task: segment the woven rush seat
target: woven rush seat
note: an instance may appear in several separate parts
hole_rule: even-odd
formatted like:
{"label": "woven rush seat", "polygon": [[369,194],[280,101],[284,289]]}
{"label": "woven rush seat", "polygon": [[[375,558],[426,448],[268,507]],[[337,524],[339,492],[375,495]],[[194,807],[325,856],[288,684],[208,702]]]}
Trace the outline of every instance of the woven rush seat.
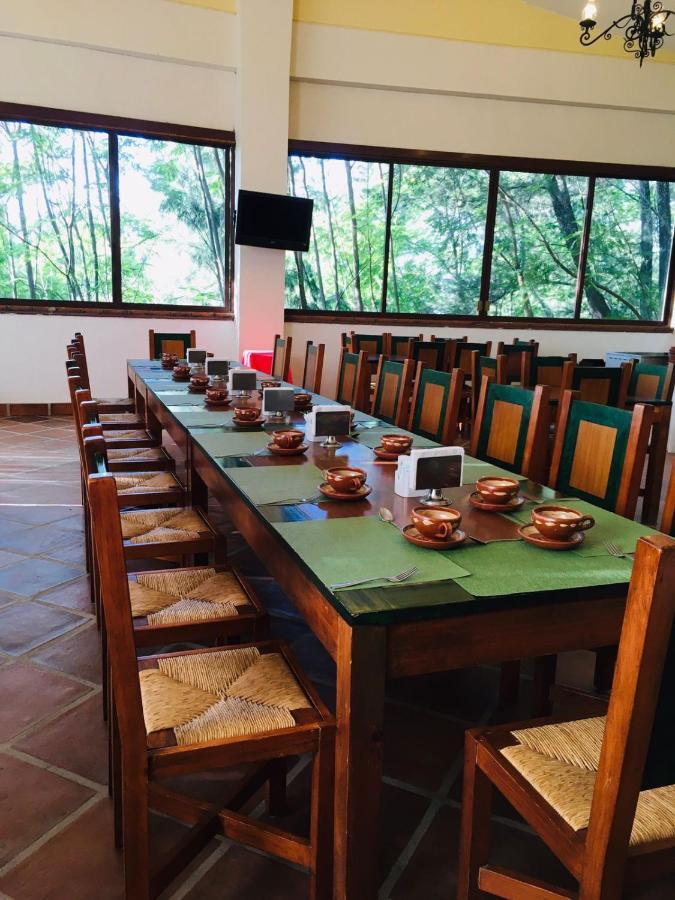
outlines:
{"label": "woven rush seat", "polygon": [[147,440],[151,438],[151,436],[147,431],[139,429],[133,429],[125,430],[126,429],[115,430],[107,429],[103,428],[103,436],[106,441],[113,440]]}
{"label": "woven rush seat", "polygon": [[150,626],[177,625],[236,617],[240,608],[250,609],[251,601],[232,571],[218,572],[211,567],[196,569],[176,570],[136,574],[128,578],[132,615],[135,619],[146,619]]}
{"label": "woven rush seat", "polygon": [[100,409],[104,410],[108,407],[123,407],[133,412],[134,407],[134,399],[128,398],[109,398],[103,399],[99,398],[95,398]]}
{"label": "woven rush seat", "polygon": [[[518,743],[500,751],[543,798],[576,832],[588,827],[593,793],[606,721],[604,716],[576,721],[540,726],[510,732]],[[635,847],[655,841],[675,841],[675,784],[640,792],[629,845]]]}
{"label": "woven rush seat", "polygon": [[126,495],[135,493],[158,492],[170,490],[179,491],[183,489],[173,474],[161,472],[141,472],[130,474],[114,474],[118,494]]}
{"label": "woven rush seat", "polygon": [[141,662],[140,681],[143,712],[149,747],[153,749],[175,744],[181,746],[203,743],[207,741],[237,738],[294,727],[297,723],[291,711],[311,708],[312,704],[280,653],[262,651],[255,646],[163,656]]}
{"label": "woven rush seat", "polygon": [[130,544],[172,542],[197,540],[205,534],[211,535],[212,533],[206,521],[196,510],[186,507],[155,510],[131,511],[120,513],[122,532],[124,542]]}
{"label": "woven rush seat", "polygon": [[110,462],[124,462],[125,460],[134,461],[157,461],[166,459],[166,455],[160,447],[142,447],[138,448],[118,449],[110,449],[106,451]]}
{"label": "woven rush seat", "polygon": [[108,425],[143,425],[142,421],[135,412],[129,412],[127,413],[101,413],[99,416],[99,420],[103,426]]}

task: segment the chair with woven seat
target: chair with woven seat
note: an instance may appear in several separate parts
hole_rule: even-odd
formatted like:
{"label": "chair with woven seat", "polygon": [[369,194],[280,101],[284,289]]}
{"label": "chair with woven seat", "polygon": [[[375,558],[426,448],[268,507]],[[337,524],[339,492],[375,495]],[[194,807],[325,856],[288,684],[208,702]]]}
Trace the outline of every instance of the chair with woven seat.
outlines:
{"label": "chair with woven seat", "polygon": [[625,405],[632,371],[632,363],[624,363],[619,367],[601,367],[577,365],[570,360],[564,365],[561,392],[569,390],[578,391],[581,400],[624,409]]}
{"label": "chair with woven seat", "polygon": [[[217,833],[261,851],[268,851],[309,870],[311,898],[331,897],[332,809],[334,721],[284,645],[275,642],[157,655],[137,661],[120,527],[117,515],[114,483],[108,475],[90,478],[89,489],[98,553],[112,676],[116,839],[123,849],[126,896],[129,900],[149,900],[170,885],[178,873]],[[312,797],[309,839],[304,839],[237,812],[258,787],[279,774],[279,760],[308,752],[312,757]],[[230,807],[181,795],[161,782],[179,775],[236,767],[243,763],[256,764],[256,771],[228,798]],[[188,837],[157,866],[151,866],[148,837],[148,815],[151,807],[193,827]]]}
{"label": "chair with woven seat", "polygon": [[455,360],[454,358],[453,367],[459,368],[465,372],[468,378],[471,374],[471,366],[472,354],[475,350],[482,357],[490,357],[492,348],[492,340],[482,343],[463,341],[458,341],[456,345]]}
{"label": "chair with woven seat", "polygon": [[[184,488],[173,473],[168,471],[134,471],[126,472],[117,470],[113,473],[118,495],[119,508],[173,505],[181,505],[184,501]],[[97,465],[102,465],[106,471],[111,471],[109,462],[106,442],[102,435],[87,436],[83,432],[83,445],[87,470],[90,473],[96,470]]]}
{"label": "chair with woven seat", "polygon": [[374,394],[371,410],[372,416],[399,427],[406,427],[410,413],[410,403],[412,390],[414,363],[410,358],[400,362],[380,356],[376,374]]}
{"label": "chair with woven seat", "polygon": [[675,537],[675,465],[672,465],[671,470],[660,526],[660,530],[666,534]]}
{"label": "chair with woven seat", "polygon": [[351,353],[359,353],[364,350],[369,357],[378,357],[384,353],[389,335],[384,333],[378,334],[363,334],[351,332]]}
{"label": "chair with woven seat", "polygon": [[325,344],[314,344],[310,339],[306,345],[306,349],[303,370],[303,375],[301,385],[303,389],[312,393],[321,393],[321,388],[325,350]]}
{"label": "chair with woven seat", "polygon": [[368,360],[368,354],[364,351],[353,353],[342,348],[340,354],[337,383],[336,398],[338,403],[347,405],[364,412],[368,412],[370,407],[369,400],[370,374]]}
{"label": "chair with woven seat", "polygon": [[[91,389],[87,356],[84,341],[84,336],[77,331],[67,349],[68,358],[79,368],[83,387]],[[111,413],[133,412],[135,408],[135,401],[133,397],[126,397],[122,398],[96,398],[102,410]]]}
{"label": "chair with woven seat", "polygon": [[419,334],[415,336],[398,335],[389,333],[384,348],[384,355],[393,357],[396,359],[406,359],[412,357],[412,353],[413,341],[418,341],[420,342],[424,340],[423,334]]}
{"label": "chair with woven seat", "polygon": [[439,339],[430,341],[413,340],[411,347],[411,358],[416,362],[421,362],[430,368],[439,371],[449,371],[453,344],[452,340]]}
{"label": "chair with woven seat", "polygon": [[534,390],[492,382],[484,375],[471,444],[471,455],[540,483],[545,482],[548,468],[548,437],[550,416],[549,390],[548,386],[539,386]]}
{"label": "chair with woven seat", "polygon": [[[466,738],[461,839],[457,896],[463,900],[488,895],[537,900],[578,897],[587,900],[613,900],[624,895],[624,888],[675,873],[675,758],[672,751],[672,677],[675,672],[675,642],[673,633],[675,562],[675,542],[664,535],[652,535],[638,541],[607,716],[566,722],[537,722],[472,730]],[[577,893],[489,864],[489,826],[492,787],[511,804],[580,884]]]}
{"label": "chair with woven seat", "polygon": [[278,334],[274,337],[272,358],[271,373],[272,377],[284,381],[290,381],[292,339],[290,336],[285,338]]}
{"label": "chair with woven seat", "polygon": [[[502,355],[506,356],[505,363],[505,371],[506,383],[521,382],[524,358],[529,358],[531,367],[533,361],[538,355],[539,344],[535,341],[531,342],[524,342],[520,341],[509,345],[499,341],[497,348],[497,356]],[[529,386],[524,383],[523,386]]]}
{"label": "chair with woven seat", "polygon": [[82,427],[86,424],[95,424],[100,426],[108,449],[136,449],[158,447],[161,441],[144,428],[116,427],[104,426],[99,417],[98,403],[92,399],[89,391],[80,387],[79,377],[69,376],[69,385],[75,420]]}
{"label": "chair with woven seat", "polygon": [[483,379],[487,378],[489,382],[504,385],[508,384],[507,371],[507,357],[502,354],[494,358],[487,356],[482,356],[476,351],[472,351],[471,354],[469,375],[471,414],[472,420],[475,422]]}
{"label": "chair with woven seat", "polygon": [[460,369],[455,369],[451,372],[441,372],[427,368],[422,363],[418,363],[414,379],[414,389],[412,397],[408,430],[442,444],[451,445],[457,441],[459,428],[459,416],[465,380],[465,375]]}
{"label": "chair with woven seat", "polygon": [[558,400],[561,390],[565,363],[569,362],[576,363],[576,354],[570,354],[566,356],[548,356],[542,357],[523,353],[520,381],[524,387],[533,387],[540,384],[549,386],[553,388],[552,399]]}
{"label": "chair with woven seat", "polygon": [[150,328],[148,333],[149,347],[149,359],[154,360],[161,359],[163,353],[171,354],[180,359],[186,359],[188,349],[193,349],[197,347],[196,336],[196,331],[192,330],[187,333],[162,333],[156,332]]}

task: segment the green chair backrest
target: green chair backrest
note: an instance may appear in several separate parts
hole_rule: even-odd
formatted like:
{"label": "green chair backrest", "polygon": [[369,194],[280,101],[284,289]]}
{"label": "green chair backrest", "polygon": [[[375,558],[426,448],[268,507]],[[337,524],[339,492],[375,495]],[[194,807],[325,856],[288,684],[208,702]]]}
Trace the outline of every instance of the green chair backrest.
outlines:
{"label": "green chair backrest", "polygon": [[669,382],[672,377],[672,366],[653,365],[641,363],[636,363],[633,368],[629,384],[628,393],[630,397],[645,401],[667,399],[666,394],[669,387]]}
{"label": "green chair backrest", "polygon": [[184,333],[163,333],[153,332],[153,359],[157,359],[161,358],[163,352],[173,353],[180,358],[185,359],[187,354],[187,350],[194,346],[193,339],[194,332]]}
{"label": "green chair backrest", "polygon": [[383,360],[373,404],[373,415],[378,418],[390,424],[396,424],[396,417],[404,381],[404,363],[391,360]]}
{"label": "green chair backrest", "polygon": [[523,473],[523,464],[529,427],[533,408],[534,392],[524,388],[508,385],[493,384],[488,386],[475,454],[481,459],[517,473]]}
{"label": "green chair backrest", "polygon": [[355,353],[362,351],[366,351],[370,356],[383,354],[383,334],[360,334],[354,333],[351,337],[351,351]]}
{"label": "green chair backrest", "polygon": [[422,362],[427,366],[435,370],[442,371],[444,367],[445,357],[448,347],[447,342],[441,338],[433,341],[422,341],[416,340],[413,345],[412,352],[412,358],[418,362]]}
{"label": "green chair backrest", "polygon": [[469,374],[471,370],[471,352],[478,351],[479,355],[483,357],[489,357],[492,345],[491,341],[484,343],[458,342],[456,349],[456,357],[454,365]]}
{"label": "green chair backrest", "polygon": [[552,386],[560,386],[562,383],[563,369],[565,363],[569,361],[569,357],[563,356],[547,356],[543,357],[537,356],[532,360],[531,367],[531,383],[535,385],[540,384],[544,384]]}
{"label": "green chair backrest", "polygon": [[338,381],[336,399],[338,403],[352,406],[357,400],[354,394],[358,391],[357,378],[359,374],[359,367],[360,357],[359,353],[345,352],[342,353],[340,370],[338,374]]}
{"label": "green chair backrest", "polygon": [[452,381],[452,373],[444,372],[425,367],[419,373],[419,383],[416,387],[415,400],[411,418],[410,431],[441,443],[445,426]]}
{"label": "green chair backrest", "polygon": [[412,337],[403,335],[396,335],[392,334],[390,339],[391,347],[391,355],[396,356],[401,356],[407,353],[409,343]]}
{"label": "green chair backrest", "polygon": [[580,392],[582,400],[586,402],[616,406],[619,398],[622,376],[622,369],[612,367],[576,366],[573,373],[571,389]]}

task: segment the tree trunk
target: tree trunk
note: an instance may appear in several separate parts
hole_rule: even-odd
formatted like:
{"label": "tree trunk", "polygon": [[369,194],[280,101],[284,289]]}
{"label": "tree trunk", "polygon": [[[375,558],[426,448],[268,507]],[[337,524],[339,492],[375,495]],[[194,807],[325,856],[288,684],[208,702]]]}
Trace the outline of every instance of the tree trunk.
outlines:
{"label": "tree trunk", "polygon": [[218,285],[220,296],[224,298],[225,285],[224,266],[224,244],[220,242],[217,220],[217,216],[210,188],[206,175],[201,146],[194,145],[193,149],[199,183],[201,188],[208,229],[207,242],[211,252],[214,271]]}
{"label": "tree trunk", "polygon": [[[400,312],[400,302],[394,244],[390,233],[389,248],[389,266],[391,279],[391,283],[393,288],[394,300],[397,312]],[[384,210],[386,220],[387,210],[388,184],[383,172],[381,163],[379,166]],[[392,197],[392,217],[393,219],[394,206]],[[393,170],[391,176],[393,179]]]}
{"label": "tree trunk", "polygon": [[[307,309],[307,302],[305,284],[304,262],[303,260],[302,251],[294,250],[294,257],[296,265],[298,280],[298,289],[301,309]],[[297,191],[295,181],[295,176],[291,158],[289,158],[288,163],[289,179],[293,196],[297,196]]]}
{"label": "tree trunk", "polygon": [[659,294],[660,303],[662,302],[665,294],[672,243],[672,231],[671,192],[672,188],[669,182],[656,182],[658,234],[658,262],[659,270],[658,274]]}
{"label": "tree trunk", "polygon": [[96,231],[91,198],[91,187],[88,158],[86,139],[85,134],[81,133],[81,141],[83,165],[85,180],[86,201],[89,232],[94,271],[94,297],[96,302],[99,302],[100,296],[100,273]]}
{"label": "tree trunk", "polygon": [[[313,226],[312,231],[312,237],[316,268],[318,285],[320,294],[320,301],[323,309],[327,308],[320,256],[316,234],[316,230]],[[303,157],[298,157],[302,171],[305,196],[309,196],[306,169]]]}
{"label": "tree trunk", "polygon": [[337,252],[330,201],[327,188],[324,160],[320,158],[320,166],[322,178],[322,185],[329,226],[329,235],[332,247],[334,270],[335,298],[335,309],[339,311],[341,298],[339,286],[338,261]]}
{"label": "tree trunk", "polygon": [[653,230],[653,211],[651,205],[651,197],[650,182],[646,180],[638,180],[640,208],[640,265],[639,270],[640,292],[640,307],[641,317],[645,319],[650,318],[650,307],[653,266],[652,256],[654,235]]}
{"label": "tree trunk", "polygon": [[513,256],[513,266],[519,288],[523,301],[523,309],[526,317],[533,317],[533,312],[528,288],[525,279],[521,258],[521,254],[514,222],[509,204],[510,198],[506,191],[501,188],[499,190],[505,202],[503,205],[508,226],[511,240]]}
{"label": "tree trunk", "polygon": [[363,303],[361,287],[360,266],[360,262],[358,242],[358,232],[355,201],[354,196],[351,163],[348,159],[344,161],[346,171],[351,223],[353,254],[355,270],[354,285],[355,295],[359,311],[363,311]]}
{"label": "tree trunk", "polygon": [[36,300],[36,289],[33,268],[30,251],[30,245],[25,208],[23,181],[19,157],[17,143],[19,136],[19,125],[14,133],[6,122],[3,127],[11,142],[13,163],[13,177],[19,213],[21,233],[24,245],[23,252],[23,257],[29,297]]}

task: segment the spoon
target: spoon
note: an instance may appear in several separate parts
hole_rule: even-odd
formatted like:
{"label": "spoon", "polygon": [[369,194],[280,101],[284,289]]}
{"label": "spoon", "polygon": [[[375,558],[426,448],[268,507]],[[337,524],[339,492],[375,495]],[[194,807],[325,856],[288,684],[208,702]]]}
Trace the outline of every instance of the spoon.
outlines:
{"label": "spoon", "polygon": [[380,507],[379,512],[379,518],[384,522],[392,524],[397,530],[400,530],[396,524],[395,525],[394,516],[391,510],[385,507]]}

